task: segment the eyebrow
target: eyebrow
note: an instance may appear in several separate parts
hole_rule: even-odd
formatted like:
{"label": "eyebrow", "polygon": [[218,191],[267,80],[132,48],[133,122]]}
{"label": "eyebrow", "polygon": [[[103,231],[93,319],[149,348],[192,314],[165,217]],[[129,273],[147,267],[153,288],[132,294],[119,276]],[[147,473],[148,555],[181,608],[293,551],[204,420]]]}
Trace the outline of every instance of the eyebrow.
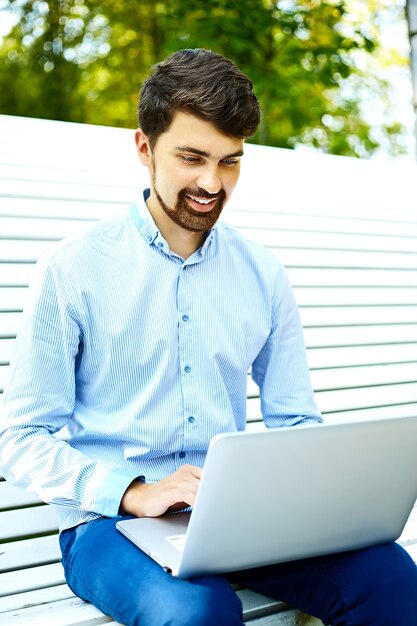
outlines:
{"label": "eyebrow", "polygon": [[[180,152],[186,152],[198,155],[207,158],[211,158],[211,154],[193,147],[185,146],[176,146],[176,150]],[[236,157],[240,157],[244,155],[243,149],[234,153],[229,154],[222,157],[222,160]]]}

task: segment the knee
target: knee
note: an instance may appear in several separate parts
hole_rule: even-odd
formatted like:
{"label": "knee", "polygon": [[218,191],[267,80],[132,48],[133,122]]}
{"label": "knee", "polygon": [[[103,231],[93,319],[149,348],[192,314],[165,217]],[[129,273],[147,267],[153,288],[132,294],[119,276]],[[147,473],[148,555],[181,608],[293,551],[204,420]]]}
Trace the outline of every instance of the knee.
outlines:
{"label": "knee", "polygon": [[385,545],[375,549],[377,557],[374,563],[372,596],[378,605],[378,609],[384,617],[381,623],[386,624],[394,623],[400,626],[404,625],[417,624],[417,567],[406,551],[397,544]]}
{"label": "knee", "polygon": [[[212,581],[208,587],[192,581],[183,587],[183,593],[178,593],[178,589],[174,596],[164,598],[164,602],[154,609],[149,626],[213,626],[242,626],[242,605],[236,594],[227,582],[221,579],[213,586]],[[141,626],[144,621],[140,621]]]}
{"label": "knee", "polygon": [[384,568],[385,585],[393,602],[403,603],[413,611],[414,620],[409,623],[417,623],[417,567],[406,551],[401,548],[398,544],[393,544],[391,553]]}
{"label": "knee", "polygon": [[217,626],[243,626],[241,607],[234,607],[230,605],[226,605],[219,601],[200,604],[198,608],[188,605],[180,607],[175,615],[170,615],[168,619],[163,621],[163,626],[213,626],[214,623]]}

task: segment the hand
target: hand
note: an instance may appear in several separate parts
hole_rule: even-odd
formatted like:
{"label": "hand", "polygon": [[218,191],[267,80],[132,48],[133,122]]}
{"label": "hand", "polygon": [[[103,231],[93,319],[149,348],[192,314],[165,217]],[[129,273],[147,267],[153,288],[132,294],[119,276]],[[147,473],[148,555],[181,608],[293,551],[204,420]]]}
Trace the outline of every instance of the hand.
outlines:
{"label": "hand", "polygon": [[151,484],[136,482],[131,483],[127,489],[122,499],[120,508],[124,513],[134,515],[138,517],[157,517],[169,511],[179,510],[186,507],[194,504],[202,473],[201,467],[189,465],[183,465],[176,471],[157,483]]}

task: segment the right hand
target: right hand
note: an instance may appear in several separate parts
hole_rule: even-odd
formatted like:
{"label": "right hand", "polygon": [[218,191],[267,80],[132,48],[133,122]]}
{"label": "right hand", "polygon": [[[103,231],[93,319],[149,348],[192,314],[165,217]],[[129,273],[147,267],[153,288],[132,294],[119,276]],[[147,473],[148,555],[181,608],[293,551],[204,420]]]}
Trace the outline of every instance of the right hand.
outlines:
{"label": "right hand", "polygon": [[131,483],[127,489],[121,501],[120,508],[123,513],[134,515],[137,517],[157,517],[169,511],[179,510],[188,506],[193,506],[198,489],[202,473],[202,469],[196,466],[188,465],[183,465],[176,471],[157,483],[151,484],[136,482]]}

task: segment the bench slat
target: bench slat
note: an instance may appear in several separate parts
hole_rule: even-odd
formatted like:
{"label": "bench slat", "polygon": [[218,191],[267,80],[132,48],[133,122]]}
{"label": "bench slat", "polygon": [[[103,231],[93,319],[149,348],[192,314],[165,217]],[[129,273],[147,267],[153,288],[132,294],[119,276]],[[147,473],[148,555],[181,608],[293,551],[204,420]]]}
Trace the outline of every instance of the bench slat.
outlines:
{"label": "bench slat", "polygon": [[[326,215],[308,214],[308,209],[304,210],[306,203],[300,204],[298,212],[289,212],[287,207],[282,211],[267,212],[254,210],[249,206],[247,211],[242,210],[240,202],[239,209],[232,211],[225,210],[224,220],[230,222],[239,229],[251,229],[258,230],[262,224],[268,224],[268,230],[285,232],[298,231],[296,232],[307,231],[319,233],[344,233],[355,234],[361,237],[372,235],[404,236],[406,237],[417,236],[417,217],[408,211],[403,213],[397,220],[397,214],[393,211],[385,211],[385,215],[357,216],[353,218],[348,209],[344,212],[339,209],[335,217],[333,208],[333,215]],[[249,204],[248,199],[244,199],[245,205]]]}
{"label": "bench slat", "polygon": [[416,323],[417,317],[417,305],[412,305],[404,306],[391,304],[382,306],[363,306],[353,307],[331,306],[301,306],[299,309],[302,322],[304,327],[313,326],[315,327],[363,325]]}
{"label": "bench slat", "polygon": [[66,220],[83,219],[96,220],[127,212],[132,200],[132,197],[129,202],[115,202],[110,205],[92,201],[72,201],[68,199],[50,199],[28,198],[22,199],[18,197],[5,197],[2,201],[0,212],[0,216],[38,219],[41,221],[47,218]]}
{"label": "bench slat", "polygon": [[22,311],[27,299],[28,292],[26,287],[4,287],[0,285],[0,312],[18,311]]}
{"label": "bench slat", "polygon": [[[109,180],[106,172],[101,171],[100,168],[96,167],[86,169],[75,166],[66,167],[61,164],[54,167],[53,164],[44,166],[40,165],[26,165],[22,163],[5,162],[4,155],[0,160],[3,161],[0,179],[13,181],[42,182],[58,182],[64,184],[71,189],[72,186],[82,184],[93,187],[121,186],[126,187],[133,187],[134,165],[134,161],[131,161],[127,172],[119,168]],[[108,184],[111,179],[111,185]]]}
{"label": "bench slat", "polygon": [[[405,383],[406,382],[417,382],[417,357],[415,362],[400,364],[389,364],[370,366],[362,366],[343,368],[311,370],[311,380],[315,391],[323,391],[327,390],[380,385]],[[249,396],[258,395],[259,389],[255,382],[249,377],[247,387]]]}
{"label": "bench slat", "polygon": [[304,332],[305,342],[308,347],[317,347],[367,345],[380,344],[417,342],[417,324],[405,324],[401,325],[394,325],[338,327],[318,328],[306,328]]}
{"label": "bench slat", "polygon": [[340,423],[341,420],[346,421],[353,421],[377,419],[382,419],[394,417],[400,418],[403,417],[411,417],[417,415],[417,402],[401,405],[372,408],[361,408],[356,410],[333,413],[329,412],[325,414],[325,423]]}
{"label": "bench slat", "polygon": [[30,625],[45,626],[95,626],[99,624],[106,624],[112,621],[110,617],[104,615],[94,606],[74,597],[44,605],[32,607],[9,613],[0,614],[0,626],[12,626],[13,624],[22,623]]}
{"label": "bench slat", "polygon": [[264,615],[268,612],[275,613],[284,609],[287,608],[283,602],[273,600],[263,595],[248,589],[243,589],[236,592],[242,602],[244,611],[244,618],[253,620]]}
{"label": "bench slat", "polygon": [[402,403],[415,403],[417,399],[417,383],[408,383],[400,385],[388,385],[384,387],[372,387],[361,389],[355,389],[318,392],[316,395],[317,402],[322,412],[325,414],[329,412],[344,411],[360,408],[359,409],[376,407],[393,406],[392,413],[395,417],[395,407]]}
{"label": "bench slat", "polygon": [[21,593],[38,589],[51,587],[65,583],[63,567],[60,562],[51,564],[14,571],[0,574],[0,597]]}
{"label": "bench slat", "polygon": [[276,246],[267,246],[271,252],[288,268],[320,267],[337,268],[335,267],[348,268],[389,269],[403,269],[408,270],[412,269],[417,270],[417,255],[405,253],[400,251],[387,254],[382,251],[354,250],[344,250],[338,249],[322,250],[314,248],[310,248],[306,249],[301,246],[292,248],[281,244],[279,248]]}
{"label": "bench slat", "polygon": [[2,312],[0,315],[0,337],[10,338],[16,336],[22,322],[22,314],[19,312]]}
{"label": "bench slat", "polygon": [[[35,264],[34,262],[30,263],[19,262],[11,263],[3,262],[3,258],[0,258],[0,285],[3,287],[27,287],[29,284],[34,270]],[[3,241],[1,245],[1,250],[3,250]]]}
{"label": "bench slat", "polygon": [[[90,626],[97,624],[111,623],[116,624],[109,617],[105,616],[91,604],[86,603],[75,597],[54,601],[45,606],[35,606],[20,610],[15,610],[11,613],[0,613],[0,626],[11,626],[16,623],[35,624],[42,624],[42,626],[73,626],[77,625]],[[249,619],[251,625],[266,626],[270,624],[276,626],[294,626],[294,621],[298,612],[294,610],[284,611],[284,604],[274,601],[268,601],[265,597],[248,590],[238,592],[243,604],[243,617],[246,623]],[[262,616],[262,613],[269,612],[275,609],[282,610],[278,614]],[[322,624],[317,620],[311,620],[305,625]],[[254,609],[256,598],[261,604],[258,609]]]}
{"label": "bench slat", "polygon": [[[300,621],[298,619],[298,611],[294,610],[289,610],[284,613],[280,613],[275,615],[271,615],[245,622],[247,624],[250,626],[296,626],[300,625]],[[304,621],[302,626],[314,626],[323,624],[319,621],[311,618],[308,622]]]}
{"label": "bench slat", "polygon": [[1,544],[0,549],[0,573],[28,568],[35,566],[44,565],[59,561],[61,557],[58,538],[58,534],[48,536],[10,542]]}
{"label": "bench slat", "polygon": [[41,505],[27,509],[3,511],[0,516],[0,541],[9,541],[15,538],[30,536],[55,532],[58,526],[57,515],[54,507],[46,505]]}
{"label": "bench slat", "polygon": [[375,236],[371,235],[361,238],[357,234],[296,232],[280,230],[281,231],[273,231],[266,229],[239,229],[244,235],[264,246],[271,246],[279,249],[282,247],[289,248],[308,248],[324,250],[329,249],[337,249],[384,252],[388,253],[395,252],[409,252],[411,256],[416,254],[415,241],[415,237]]}
{"label": "bench slat", "polygon": [[4,365],[0,365],[0,394],[3,393],[3,392],[5,388],[8,383],[9,377],[9,367]]}
{"label": "bench slat", "polygon": [[[396,417],[396,406],[403,404],[415,404],[417,400],[417,383],[404,383],[406,384],[371,387],[360,389],[321,391],[316,392],[316,401],[320,410],[324,414],[341,412],[341,420],[344,412],[381,407],[392,407],[392,416]],[[256,420],[261,420],[261,415],[260,402],[258,398],[252,398],[247,400],[247,418],[249,421]]]}
{"label": "bench slat", "polygon": [[9,596],[0,597],[0,620],[2,616],[1,613],[20,611],[25,607],[49,604],[57,601],[76,597],[75,596],[66,584],[59,585],[11,595]]}
{"label": "bench slat", "polygon": [[[15,339],[0,339],[0,366],[2,365],[9,364],[16,344]],[[1,315],[0,318],[1,321]]]}
{"label": "bench slat", "polygon": [[0,510],[5,509],[15,508],[32,504],[37,504],[41,502],[37,496],[15,486],[5,481],[0,481]]}
{"label": "bench slat", "polygon": [[66,237],[73,237],[84,232],[95,224],[97,220],[71,220],[53,219],[43,220],[27,218],[9,218],[0,216],[0,231],[1,239],[7,239],[48,240],[60,240]]}
{"label": "bench slat", "polygon": [[[412,363],[368,366],[319,370],[315,370],[311,371],[311,379],[313,387],[316,392],[326,390],[368,386],[382,384],[389,384],[409,382],[417,382],[417,353],[416,356],[416,361]],[[248,396],[254,396],[259,394],[259,389],[255,382],[249,376],[247,384]]]}
{"label": "bench slat", "polygon": [[10,263],[14,261],[21,263],[35,263],[40,258],[50,253],[54,244],[53,242],[43,241],[33,241],[3,240],[1,243],[1,259],[3,262]]}
{"label": "bench slat", "polygon": [[417,270],[385,270],[381,271],[377,270],[338,268],[289,268],[288,272],[291,283],[295,288],[300,287],[323,287],[327,286],[338,287],[388,287],[411,287],[417,289]]}
{"label": "bench slat", "polygon": [[368,365],[414,361],[417,353],[417,342],[411,342],[407,344],[400,344],[363,346],[323,347],[311,348],[307,350],[307,356],[310,368],[314,369],[338,367],[344,367],[360,365]]}
{"label": "bench slat", "polygon": [[47,181],[43,182],[19,180],[7,179],[1,179],[2,194],[6,196],[24,198],[28,197],[58,199],[70,198],[72,200],[92,200],[107,204],[118,203],[122,202],[130,203],[132,199],[137,193],[137,187],[113,186],[97,186],[82,184],[75,184],[70,187],[67,184],[54,181]]}
{"label": "bench slat", "polygon": [[367,386],[417,382],[417,357],[415,363],[402,364],[384,365],[369,367],[369,366],[350,368],[341,368],[329,370],[315,370],[311,372],[311,377],[313,388],[317,391],[321,391],[333,389],[356,388]]}
{"label": "bench slat", "polygon": [[[269,191],[266,184],[264,189],[253,185],[254,175],[257,165],[261,168],[264,181],[271,184],[276,178],[276,170],[268,180],[264,161],[260,167],[256,162],[243,159],[241,173],[247,168],[247,178],[241,175],[238,185],[224,212],[229,217],[228,212],[250,212],[256,215],[260,213],[265,221],[277,214],[282,216],[281,222],[285,220],[285,215],[294,215],[324,217],[331,219],[340,218],[389,221],[416,221],[415,210],[416,206],[415,193],[415,167],[394,186],[397,191],[402,183],[402,193],[393,198],[392,191],[392,184],[378,190],[373,186],[368,178],[365,186],[364,161],[360,160],[359,175],[356,180],[357,185],[346,185],[346,167],[347,159],[343,159],[343,167],[341,167],[340,158],[336,159],[335,166],[339,160],[339,170],[334,172],[335,177],[331,182],[327,176],[324,184],[319,182],[318,178],[314,178],[312,187],[300,187],[299,170],[299,163],[292,169],[287,159],[289,155],[288,151],[284,151],[283,167],[287,170],[285,174],[290,176],[294,175],[294,187],[287,183],[286,189],[282,185],[279,191],[279,199],[275,202],[271,202],[271,197],[276,195],[276,187]],[[337,178],[342,179],[343,194],[333,186]],[[317,166],[317,153],[310,162],[312,166]],[[389,175],[393,181],[393,170]],[[277,159],[274,166],[279,168]],[[278,156],[274,150],[274,159]]]}
{"label": "bench slat", "polygon": [[408,288],[404,287],[395,288],[389,287],[362,288],[348,287],[341,288],[323,287],[300,287],[294,289],[299,306],[328,306],[341,305],[348,306],[385,305],[389,305],[393,303],[405,305],[413,305],[417,304],[417,288],[413,287]]}

